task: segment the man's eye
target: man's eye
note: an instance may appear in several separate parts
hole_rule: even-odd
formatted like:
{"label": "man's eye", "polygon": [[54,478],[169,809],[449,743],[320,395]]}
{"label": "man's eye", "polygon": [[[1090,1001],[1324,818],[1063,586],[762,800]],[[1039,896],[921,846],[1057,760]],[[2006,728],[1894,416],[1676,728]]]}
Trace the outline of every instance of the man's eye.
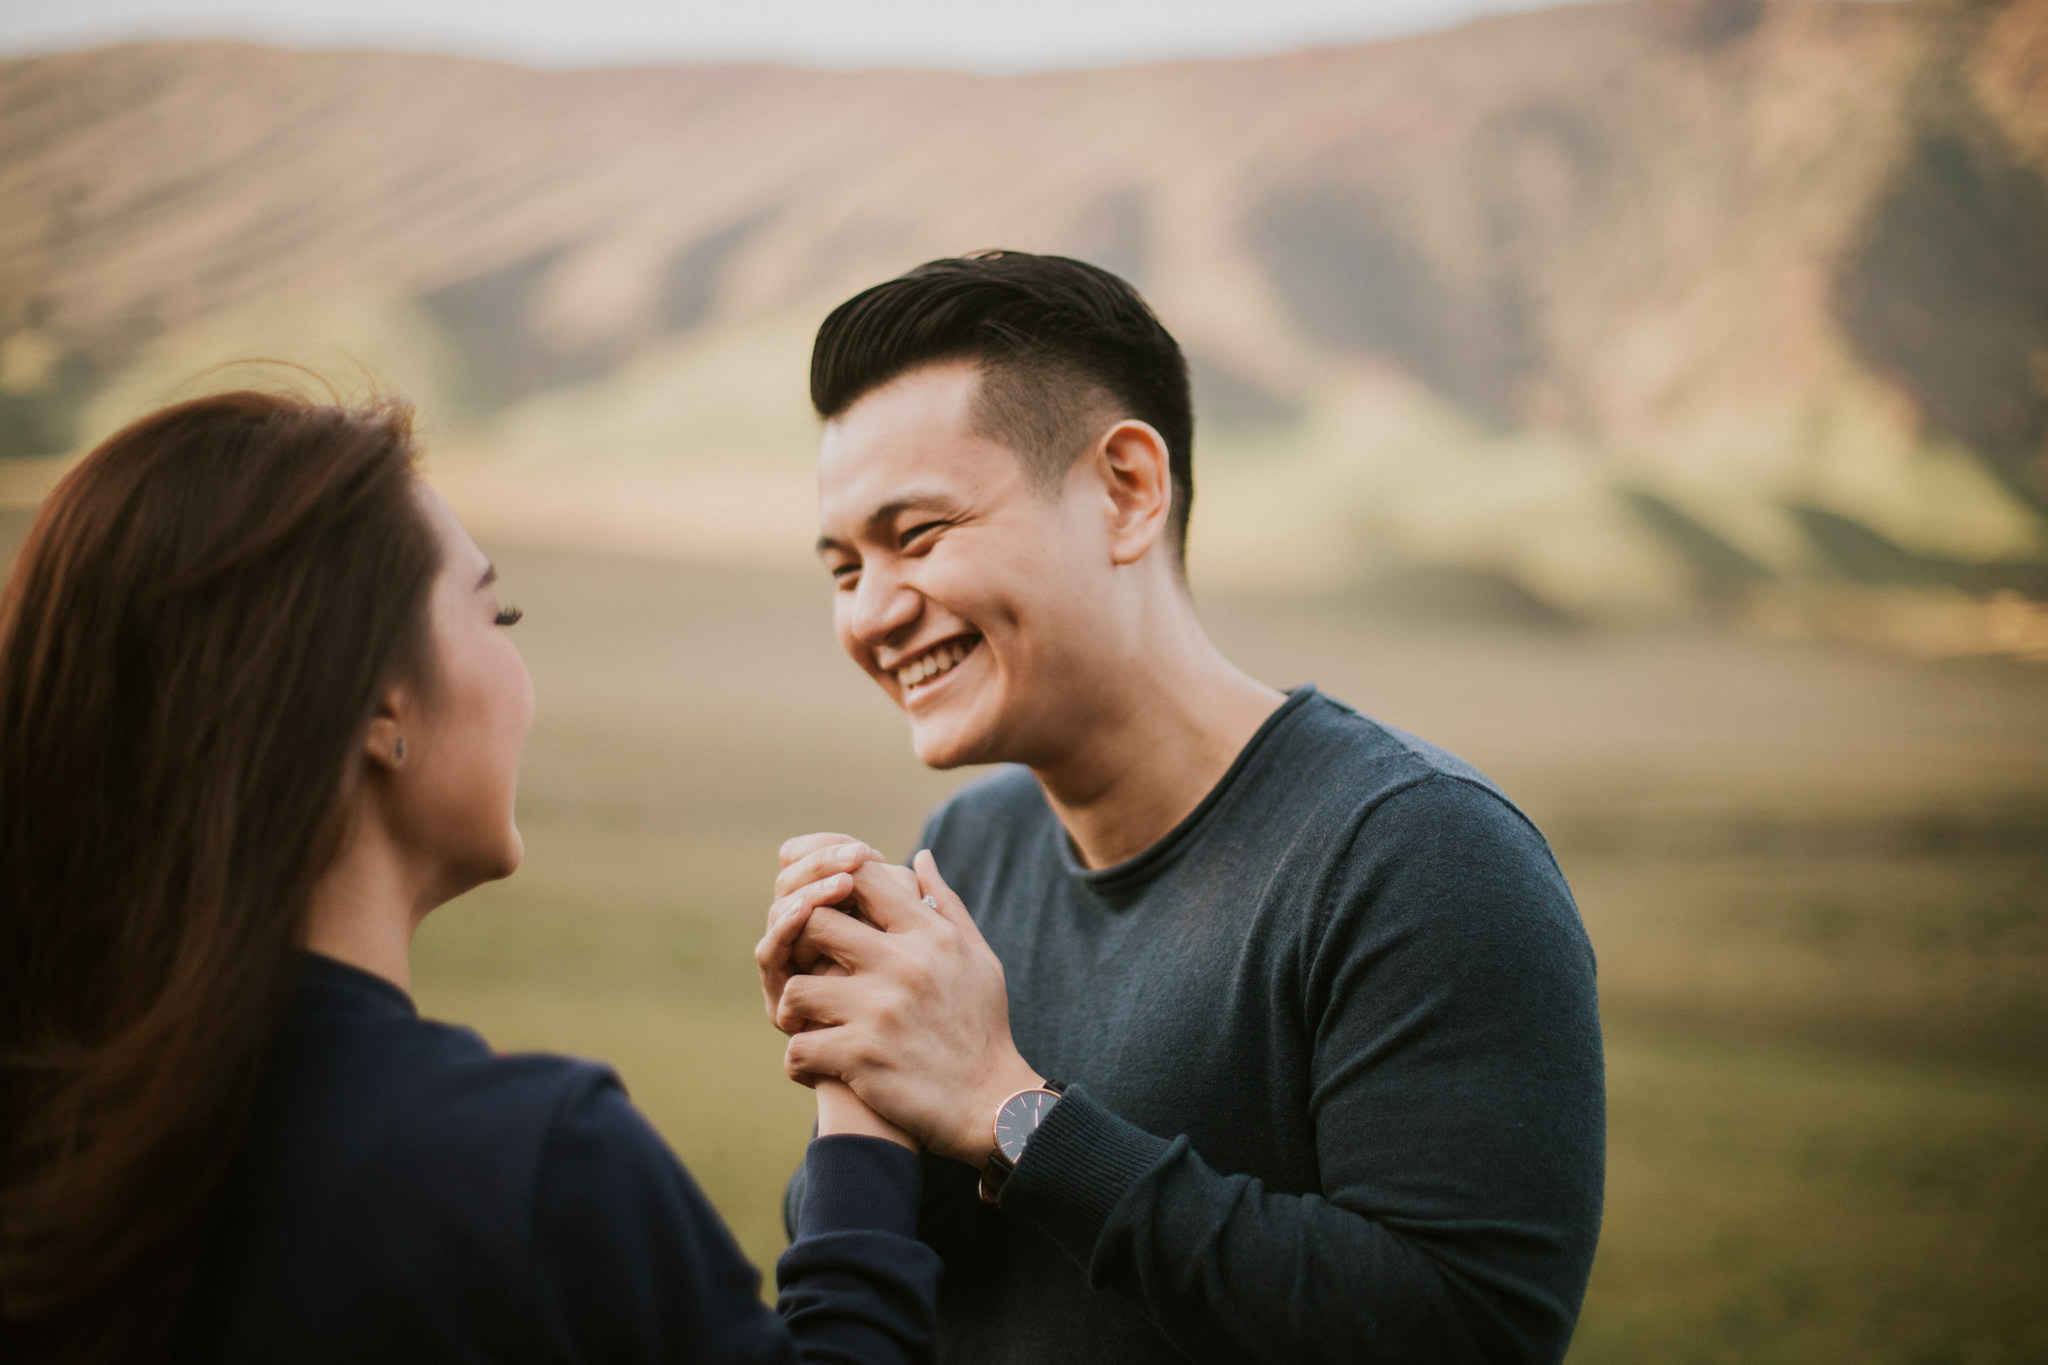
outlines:
{"label": "man's eye", "polygon": [[927,533],[942,528],[945,523],[937,521],[918,524],[904,532],[900,540],[900,546],[907,548],[911,543]]}

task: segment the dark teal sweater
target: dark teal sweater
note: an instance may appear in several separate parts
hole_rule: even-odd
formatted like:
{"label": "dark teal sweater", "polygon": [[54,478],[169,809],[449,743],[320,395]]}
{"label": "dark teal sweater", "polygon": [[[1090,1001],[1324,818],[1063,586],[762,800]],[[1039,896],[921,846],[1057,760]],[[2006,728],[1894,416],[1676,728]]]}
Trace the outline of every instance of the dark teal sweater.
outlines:
{"label": "dark teal sweater", "polygon": [[1202,805],[1154,847],[1114,869],[1085,870],[1029,772],[1007,769],[964,789],[931,820],[925,840],[1006,967],[1015,1042],[1034,1068],[1073,1087],[1030,1144],[997,1209],[979,1204],[968,1167],[928,1158],[921,1235],[942,1254],[941,1359],[954,1362],[1139,1361],[1554,1362],[1568,1346],[1598,1236],[1604,1168],[1604,1092],[1593,956],[1563,877],[1537,830],[1487,779],[1454,757],[1303,687],[1273,716]]}

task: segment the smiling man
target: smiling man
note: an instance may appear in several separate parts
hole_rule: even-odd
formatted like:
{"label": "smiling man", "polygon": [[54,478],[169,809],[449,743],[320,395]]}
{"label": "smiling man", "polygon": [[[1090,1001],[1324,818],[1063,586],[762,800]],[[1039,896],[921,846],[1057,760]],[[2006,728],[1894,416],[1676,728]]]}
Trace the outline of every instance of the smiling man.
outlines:
{"label": "smiling man", "polygon": [[1305,686],[1283,695],[1235,668],[1204,634],[1184,578],[1193,421],[1180,349],[1126,283],[1066,258],[992,253],[934,262],[855,297],[825,320],[813,355],[812,396],[823,419],[820,555],[836,582],[836,630],[845,651],[906,711],[917,756],[929,765],[1014,764],[962,789],[929,822],[913,876],[840,834],[791,840],[759,957],[765,992],[799,1079],[840,1078],[928,1148],[922,1234],[943,1256],[942,1357],[950,1361],[1550,1361],[1568,1345],[1597,1238],[1603,1173],[1603,1087],[1592,956],[1563,877],[1531,822],[1474,768]]}

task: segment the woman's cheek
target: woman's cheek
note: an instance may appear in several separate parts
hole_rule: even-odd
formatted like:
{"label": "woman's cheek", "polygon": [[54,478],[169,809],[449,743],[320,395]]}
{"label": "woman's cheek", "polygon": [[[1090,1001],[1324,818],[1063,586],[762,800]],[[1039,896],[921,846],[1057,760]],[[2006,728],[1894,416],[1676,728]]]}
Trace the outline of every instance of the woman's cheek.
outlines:
{"label": "woman's cheek", "polygon": [[501,635],[500,640],[506,652],[506,670],[502,675],[502,728],[499,736],[503,752],[504,779],[508,807],[516,786],[517,770],[535,713],[535,696],[530,676],[516,648]]}
{"label": "woman's cheek", "polygon": [[530,676],[521,659],[515,654],[518,683],[519,711],[518,734],[519,743],[522,748],[529,732],[536,712],[536,696]]}

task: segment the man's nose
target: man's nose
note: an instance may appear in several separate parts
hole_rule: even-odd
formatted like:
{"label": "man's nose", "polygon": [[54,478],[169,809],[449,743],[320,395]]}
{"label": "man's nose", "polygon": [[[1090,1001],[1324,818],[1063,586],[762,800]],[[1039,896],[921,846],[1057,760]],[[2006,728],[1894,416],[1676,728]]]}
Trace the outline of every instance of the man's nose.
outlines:
{"label": "man's nose", "polygon": [[914,589],[893,574],[871,572],[864,573],[856,589],[851,622],[852,633],[862,643],[871,647],[879,646],[915,621],[921,609],[921,599]]}

